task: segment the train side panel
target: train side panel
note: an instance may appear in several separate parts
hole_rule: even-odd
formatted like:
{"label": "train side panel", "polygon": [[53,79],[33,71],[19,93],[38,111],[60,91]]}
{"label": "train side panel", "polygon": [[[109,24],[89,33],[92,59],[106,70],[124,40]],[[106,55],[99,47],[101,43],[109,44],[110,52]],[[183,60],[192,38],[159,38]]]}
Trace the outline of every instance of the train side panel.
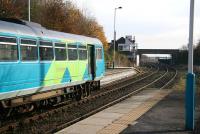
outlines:
{"label": "train side panel", "polygon": [[[4,99],[28,94],[35,93],[61,87],[66,86],[70,83],[72,83],[76,84],[76,82],[83,83],[87,80],[89,79],[87,72],[87,61],[80,61],[82,62],[76,61],[71,62],[67,61],[52,61],[54,62],[44,63],[20,63],[4,64],[0,64],[0,100]],[[20,91],[18,92],[15,91]]]}
{"label": "train side panel", "polygon": [[49,64],[29,63],[13,63],[9,64],[0,64],[0,93],[13,91],[27,88],[38,87],[40,84],[41,86],[44,79],[44,78],[47,73],[50,66],[50,62]]}

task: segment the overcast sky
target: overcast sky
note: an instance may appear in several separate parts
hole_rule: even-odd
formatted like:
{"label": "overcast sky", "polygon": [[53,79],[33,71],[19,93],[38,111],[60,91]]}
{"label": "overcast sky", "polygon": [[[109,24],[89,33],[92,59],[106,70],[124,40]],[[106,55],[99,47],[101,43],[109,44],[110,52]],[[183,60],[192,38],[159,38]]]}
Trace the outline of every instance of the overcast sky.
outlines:
{"label": "overcast sky", "polygon": [[[73,0],[84,12],[86,8],[87,10],[86,12],[95,17],[100,24],[104,27],[105,34],[109,42],[113,37],[113,24],[114,8],[120,6],[124,8],[117,11],[117,17],[116,24],[117,38],[127,35],[132,35],[136,36],[136,41],[138,42],[139,48],[179,48],[183,45],[186,45],[188,41],[189,17],[189,8],[190,0]],[[194,41],[197,42],[200,38],[200,0],[195,0],[195,14],[194,37]]]}

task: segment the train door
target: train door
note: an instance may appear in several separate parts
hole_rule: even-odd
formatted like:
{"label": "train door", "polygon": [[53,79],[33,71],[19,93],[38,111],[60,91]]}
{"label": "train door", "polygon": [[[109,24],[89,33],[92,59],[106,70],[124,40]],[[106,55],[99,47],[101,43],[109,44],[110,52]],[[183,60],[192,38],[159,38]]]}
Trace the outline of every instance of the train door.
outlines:
{"label": "train door", "polygon": [[94,80],[96,72],[96,68],[95,53],[95,46],[93,45],[88,45],[88,71],[91,76],[92,76],[92,80]]}

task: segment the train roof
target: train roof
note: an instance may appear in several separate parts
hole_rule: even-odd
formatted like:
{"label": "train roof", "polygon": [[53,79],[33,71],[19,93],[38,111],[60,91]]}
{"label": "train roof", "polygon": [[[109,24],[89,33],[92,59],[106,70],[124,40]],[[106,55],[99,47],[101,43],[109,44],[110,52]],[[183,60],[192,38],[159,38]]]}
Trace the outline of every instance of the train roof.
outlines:
{"label": "train roof", "polygon": [[0,32],[14,34],[22,35],[26,36],[30,36],[39,37],[42,39],[46,39],[46,38],[50,39],[67,40],[77,41],[81,42],[97,44],[102,45],[102,44],[99,39],[85,36],[81,35],[77,35],[68,33],[60,32],[47,29],[39,24],[38,23],[30,22],[24,20],[12,19],[0,19]]}

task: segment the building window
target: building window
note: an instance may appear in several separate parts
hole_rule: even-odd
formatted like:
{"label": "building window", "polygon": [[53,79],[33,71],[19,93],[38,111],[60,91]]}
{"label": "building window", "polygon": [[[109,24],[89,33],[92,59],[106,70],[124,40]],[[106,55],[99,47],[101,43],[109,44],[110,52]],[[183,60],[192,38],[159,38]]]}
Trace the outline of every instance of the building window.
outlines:
{"label": "building window", "polygon": [[63,60],[67,60],[67,55],[66,48],[66,44],[62,43],[55,43],[55,59],[57,60],[61,60],[59,61]]}
{"label": "building window", "polygon": [[40,52],[40,60],[43,61],[49,61],[54,59],[53,51],[53,47],[52,42],[40,41],[39,54]]}
{"label": "building window", "polygon": [[78,58],[77,47],[76,43],[71,43],[69,44],[68,45],[68,60],[77,60]]}
{"label": "building window", "polygon": [[97,48],[96,51],[96,59],[102,59],[102,48]]}
{"label": "building window", "polygon": [[10,61],[14,61],[18,60],[18,49],[17,42],[16,38],[10,37],[0,37],[0,61],[4,61],[6,62]]}
{"label": "building window", "polygon": [[84,46],[80,45],[79,48],[79,60],[87,60],[87,51],[86,46]]}
{"label": "building window", "polygon": [[124,45],[123,47],[123,51],[130,51],[130,49],[129,45]]}
{"label": "building window", "polygon": [[118,46],[118,50],[121,51],[123,51],[123,46]]}
{"label": "building window", "polygon": [[36,40],[21,39],[20,49],[21,53],[21,60],[24,61],[33,61],[38,59],[38,51],[37,47]]}

